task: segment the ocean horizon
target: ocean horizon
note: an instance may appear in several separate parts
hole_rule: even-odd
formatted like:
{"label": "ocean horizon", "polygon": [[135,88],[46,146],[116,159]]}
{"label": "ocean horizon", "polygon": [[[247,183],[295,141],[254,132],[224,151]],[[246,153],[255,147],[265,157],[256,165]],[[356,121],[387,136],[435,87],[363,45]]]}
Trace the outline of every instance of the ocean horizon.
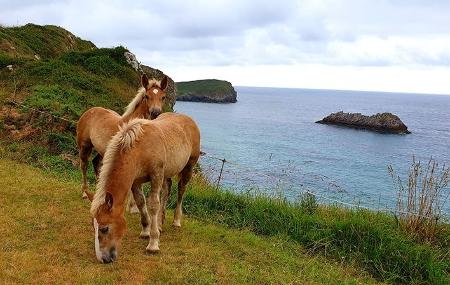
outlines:
{"label": "ocean horizon", "polygon": [[[450,96],[434,94],[292,88],[247,87],[237,86],[238,102],[233,104],[214,104],[190,102],[176,102],[175,111],[192,116],[198,122],[202,136],[202,150],[208,154],[201,158],[201,164],[212,181],[216,181],[222,164],[218,159],[223,158],[231,163],[225,163],[221,184],[234,191],[256,190],[271,195],[280,195],[294,201],[305,191],[314,192],[326,202],[336,200],[376,209],[386,208],[395,209],[397,194],[387,168],[390,164],[406,182],[407,172],[413,157],[425,163],[432,157],[441,164],[450,164],[450,113]],[[407,135],[386,134],[314,123],[329,114],[338,111],[362,113],[368,115],[383,112],[390,112],[399,116],[412,133]]]}

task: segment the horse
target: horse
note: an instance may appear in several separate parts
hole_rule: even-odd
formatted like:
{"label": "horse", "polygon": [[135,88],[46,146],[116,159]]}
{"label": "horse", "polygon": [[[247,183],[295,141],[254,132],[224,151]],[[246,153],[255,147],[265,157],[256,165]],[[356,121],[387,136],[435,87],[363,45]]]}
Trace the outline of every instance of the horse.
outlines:
{"label": "horse", "polygon": [[88,188],[87,178],[86,174],[89,156],[94,148],[98,152],[97,156],[93,160],[94,169],[97,177],[98,177],[101,160],[105,152],[107,143],[119,129],[119,126],[135,118],[146,118],[155,119],[162,111],[166,95],[166,91],[168,80],[166,76],[160,81],[154,79],[149,80],[146,74],[143,74],[141,78],[142,87],[138,91],[133,100],[130,102],[122,116],[111,110],[98,107],[91,108],[82,114],[77,124],[76,138],[79,152],[80,166],[82,174],[82,192],[83,198],[86,198],[86,192]]}
{"label": "horse", "polygon": [[[130,188],[140,212],[142,229],[140,237],[145,238],[149,237],[149,243],[145,250],[149,253],[159,253],[159,240],[163,217],[169,194],[169,178],[178,175],[178,195],[173,224],[176,228],[181,226],[183,196],[187,185],[192,176],[193,169],[200,156],[200,132],[195,122],[188,116],[176,113],[164,113],[154,120],[134,119],[123,125],[110,141],[106,150],[96,190],[91,205],[90,211],[93,221],[95,233],[95,249],[97,260],[102,263],[109,263],[117,259],[118,250],[123,236],[126,230],[126,222],[124,214],[124,206],[127,194]],[[144,196],[140,188],[141,184],[151,180],[151,191],[147,199],[150,215],[148,214]],[[162,196],[160,201],[161,190]]]}

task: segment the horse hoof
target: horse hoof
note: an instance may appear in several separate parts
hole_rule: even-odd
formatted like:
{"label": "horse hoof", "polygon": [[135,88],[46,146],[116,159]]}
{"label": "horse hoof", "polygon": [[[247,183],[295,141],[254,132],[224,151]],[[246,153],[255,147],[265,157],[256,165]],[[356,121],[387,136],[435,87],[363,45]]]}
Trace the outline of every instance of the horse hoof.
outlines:
{"label": "horse hoof", "polygon": [[88,198],[87,194],[83,191],[82,195],[82,199],[88,199]]}
{"label": "horse hoof", "polygon": [[147,255],[155,255],[159,253],[161,251],[158,249],[151,250],[147,249],[146,250]]}
{"label": "horse hoof", "polygon": [[144,239],[148,239],[150,237],[150,233],[148,232],[146,232],[142,231],[139,236],[140,238]]}
{"label": "horse hoof", "polygon": [[160,252],[159,246],[158,244],[152,245],[149,244],[146,249],[147,254],[156,254]]}
{"label": "horse hoof", "polygon": [[181,222],[177,221],[176,223],[174,220],[173,225],[173,227],[177,228],[181,228]]}

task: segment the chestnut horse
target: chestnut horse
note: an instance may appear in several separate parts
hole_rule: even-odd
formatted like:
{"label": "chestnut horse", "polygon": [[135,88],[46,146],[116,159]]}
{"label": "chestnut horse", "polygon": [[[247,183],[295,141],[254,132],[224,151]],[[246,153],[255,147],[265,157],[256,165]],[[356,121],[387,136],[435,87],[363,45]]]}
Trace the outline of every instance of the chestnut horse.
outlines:
{"label": "chestnut horse", "polygon": [[98,155],[93,160],[94,169],[97,177],[98,175],[100,161],[104,154],[108,142],[119,129],[119,126],[135,118],[149,118],[154,119],[161,113],[166,95],[167,79],[166,75],[160,82],[154,79],[149,81],[147,75],[143,74],[141,79],[142,87],[138,92],[134,99],[130,102],[122,116],[113,111],[99,107],[94,107],[83,113],[78,122],[77,127],[77,143],[79,151],[80,165],[82,176],[82,190],[83,198],[85,198],[88,187],[86,173],[88,160],[93,148],[97,151]]}
{"label": "chestnut horse", "polygon": [[[182,207],[182,202],[187,183],[191,179],[193,168],[197,162],[200,155],[200,132],[195,122],[188,116],[175,113],[163,113],[156,120],[135,119],[122,126],[108,144],[101,169],[96,191],[91,206],[91,210],[95,231],[95,246],[96,256],[99,262],[106,263],[114,261],[117,257],[117,252],[126,229],[126,223],[124,215],[126,197],[130,187],[141,215],[142,231],[139,236],[150,238],[146,251],[152,253],[159,252],[159,238],[165,209],[169,193],[168,179],[178,174],[178,198],[174,217],[173,226],[181,227]],[[147,211],[144,195],[140,189],[140,185],[151,180],[151,191],[147,199],[150,211],[150,217]],[[161,202],[160,197],[161,188],[163,190]]]}

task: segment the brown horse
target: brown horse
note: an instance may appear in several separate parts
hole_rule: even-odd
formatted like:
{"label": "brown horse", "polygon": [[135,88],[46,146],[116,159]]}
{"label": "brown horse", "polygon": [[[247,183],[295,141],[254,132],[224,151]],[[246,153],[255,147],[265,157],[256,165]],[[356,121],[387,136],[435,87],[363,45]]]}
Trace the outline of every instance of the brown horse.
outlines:
{"label": "brown horse", "polygon": [[113,111],[99,107],[92,108],[83,113],[78,122],[77,127],[77,143],[79,151],[80,165],[82,176],[82,193],[84,198],[87,197],[85,193],[88,189],[86,173],[88,160],[93,148],[97,151],[98,155],[93,159],[94,169],[98,177],[99,166],[101,159],[105,152],[107,144],[114,134],[119,130],[119,126],[135,118],[149,118],[154,119],[161,113],[164,101],[166,95],[165,90],[167,86],[167,77],[164,77],[160,82],[155,80],[149,80],[145,74],[142,75],[141,82],[143,87],[140,89],[134,99],[130,102],[122,116]]}
{"label": "brown horse", "polygon": [[[95,246],[97,260],[103,263],[113,262],[117,257],[117,252],[126,229],[126,223],[124,215],[125,200],[130,187],[140,211],[142,227],[141,237],[150,237],[146,252],[153,253],[159,251],[159,238],[164,211],[167,203],[169,190],[168,180],[177,174],[179,178],[178,189],[178,197],[173,224],[179,228],[182,214],[182,201],[186,186],[192,175],[193,168],[197,162],[200,155],[200,132],[194,121],[189,116],[173,113],[164,113],[154,120],[135,119],[122,126],[117,134],[111,140],[107,148],[100,174],[96,192],[93,198],[91,209],[95,231]],[[144,195],[140,189],[140,184],[151,180],[151,191],[147,199],[150,211],[150,217],[147,211]],[[163,194],[160,203],[160,194],[162,188]]]}

